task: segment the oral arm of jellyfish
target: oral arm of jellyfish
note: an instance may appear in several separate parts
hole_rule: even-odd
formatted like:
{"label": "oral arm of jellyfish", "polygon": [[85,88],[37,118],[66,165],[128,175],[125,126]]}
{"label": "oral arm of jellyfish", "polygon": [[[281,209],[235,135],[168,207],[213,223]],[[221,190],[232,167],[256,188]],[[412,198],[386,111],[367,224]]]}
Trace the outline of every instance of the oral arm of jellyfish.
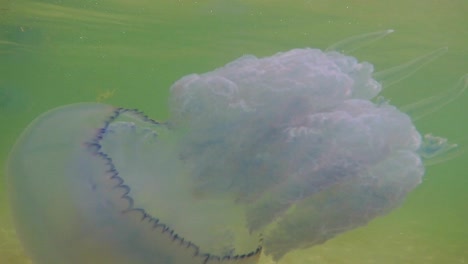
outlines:
{"label": "oral arm of jellyfish", "polygon": [[[438,155],[453,145],[443,140],[432,140],[428,146],[408,115],[379,97],[382,86],[373,76],[373,65],[336,51],[306,48],[287,51],[263,58],[247,55],[210,72],[185,76],[171,85],[170,118],[165,122],[156,122],[138,111],[96,103],[86,103],[64,106],[42,114],[26,128],[11,151],[7,166],[8,189],[17,231],[24,248],[35,264],[90,263],[135,264],[258,263],[261,255],[267,255],[277,262],[290,251],[319,244],[339,234],[360,226],[400,205],[408,193],[421,183],[424,172],[423,159]],[[333,46],[345,50],[353,50],[392,32],[388,30],[356,37]],[[401,67],[384,78],[401,81],[408,70],[416,69],[442,52],[437,51]],[[444,105],[454,98],[449,96],[433,101]]]}

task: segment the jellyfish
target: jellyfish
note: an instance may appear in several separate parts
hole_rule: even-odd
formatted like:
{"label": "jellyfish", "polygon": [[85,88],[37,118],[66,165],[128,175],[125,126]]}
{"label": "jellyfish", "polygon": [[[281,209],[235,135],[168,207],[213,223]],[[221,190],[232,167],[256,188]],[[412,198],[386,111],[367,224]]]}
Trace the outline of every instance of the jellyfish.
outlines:
{"label": "jellyfish", "polygon": [[19,113],[27,109],[28,97],[22,89],[16,85],[8,83],[0,83],[0,114],[14,114]]}
{"label": "jellyfish", "polygon": [[[188,75],[175,82],[170,89],[170,118],[164,122],[155,121],[138,110],[121,108],[99,103],[81,103],[55,108],[41,115],[26,128],[11,151],[7,166],[8,188],[17,232],[27,252],[35,263],[107,263],[128,264],[258,263],[261,255],[268,255],[276,261],[292,250],[311,247],[349,230],[364,225],[374,218],[385,214],[401,204],[408,193],[421,183],[424,172],[423,159],[449,151],[456,146],[442,138],[420,135],[409,116],[379,96],[383,83],[394,83],[441,55],[446,49],[437,50],[407,63],[375,74],[371,63],[360,61],[339,51],[363,46],[392,32],[388,30],[351,38],[324,51],[310,48],[295,49],[262,58],[246,55],[210,72]],[[466,89],[468,81],[466,75],[452,93],[423,101],[411,108],[425,107],[425,102],[444,104]]]}

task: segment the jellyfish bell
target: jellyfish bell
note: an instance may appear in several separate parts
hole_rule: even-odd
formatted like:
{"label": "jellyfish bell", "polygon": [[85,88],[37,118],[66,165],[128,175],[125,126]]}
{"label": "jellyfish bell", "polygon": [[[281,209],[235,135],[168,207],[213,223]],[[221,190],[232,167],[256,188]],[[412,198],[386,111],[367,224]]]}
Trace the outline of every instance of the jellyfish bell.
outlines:
{"label": "jellyfish bell", "polygon": [[[263,58],[244,56],[212,72],[188,75],[175,82],[171,89],[171,118],[165,123],[157,122],[137,111],[93,103],[76,104],[54,109],[38,117],[23,133],[10,154],[7,168],[8,186],[15,222],[22,243],[35,263],[156,263],[160,264],[225,263],[257,263],[262,252],[277,261],[289,251],[319,244],[334,236],[360,226],[400,205],[406,195],[420,183],[424,173],[423,153],[437,154],[451,145],[443,140],[425,140],[416,129],[408,115],[378,96],[383,86],[373,78],[373,65],[335,51],[324,51],[306,48],[287,51]],[[382,75],[387,80],[400,80],[402,72],[420,67],[426,61],[440,55],[436,52]],[[343,47],[348,43],[352,49],[380,37],[381,33],[360,36],[334,46]]]}
{"label": "jellyfish bell", "polygon": [[19,236],[35,263],[256,263],[260,252],[258,236],[251,234],[237,222],[240,214],[238,207],[232,201],[224,199],[198,201],[189,196],[184,183],[186,173],[178,160],[174,141],[164,125],[151,120],[135,112],[100,104],[84,103],[54,109],[38,117],[24,132],[12,152],[8,167],[10,196]]}

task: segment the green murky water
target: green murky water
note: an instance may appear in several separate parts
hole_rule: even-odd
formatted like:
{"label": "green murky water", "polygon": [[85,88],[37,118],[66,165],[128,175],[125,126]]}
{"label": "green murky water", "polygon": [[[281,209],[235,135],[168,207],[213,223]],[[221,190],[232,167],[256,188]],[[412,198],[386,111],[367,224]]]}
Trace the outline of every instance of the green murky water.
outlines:
{"label": "green murky water", "polygon": [[[101,101],[123,107],[138,108],[159,120],[167,116],[167,99],[169,86],[180,77],[190,73],[200,73],[216,68],[244,54],[267,55],[299,47],[312,47],[323,48],[346,37],[389,28],[397,31],[386,38],[352,54],[362,60],[369,60],[380,70],[399,64],[440,47],[449,46],[449,52],[412,76],[383,92],[395,105],[402,106],[451,88],[463,74],[468,73],[468,4],[465,0],[442,1],[302,1],[226,0],[194,1],[175,0],[155,1],[138,0],[132,1],[15,1],[2,0],[0,7],[0,263],[29,263],[20,246],[15,234],[8,207],[3,168],[9,151],[18,135],[33,118],[45,111],[56,106],[83,101]],[[468,183],[467,166],[468,124],[466,120],[468,97],[466,93],[446,107],[415,122],[422,133],[432,132],[460,143],[461,149],[457,157],[428,167],[423,184],[412,193],[403,206],[387,216],[376,219],[368,225],[340,236],[314,248],[298,250],[287,255],[281,263],[468,263]],[[261,263],[270,263],[269,258],[262,258]]]}

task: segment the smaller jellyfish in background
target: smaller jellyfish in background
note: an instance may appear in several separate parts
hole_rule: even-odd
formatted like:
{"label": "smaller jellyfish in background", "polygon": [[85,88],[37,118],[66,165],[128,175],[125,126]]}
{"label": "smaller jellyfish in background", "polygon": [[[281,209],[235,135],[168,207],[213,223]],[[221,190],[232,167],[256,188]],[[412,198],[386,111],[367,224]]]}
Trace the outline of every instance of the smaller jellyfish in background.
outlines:
{"label": "smaller jellyfish in background", "polygon": [[28,108],[27,96],[25,95],[25,91],[19,88],[15,85],[4,83],[0,83],[0,113],[7,114],[13,114],[21,112]]}

